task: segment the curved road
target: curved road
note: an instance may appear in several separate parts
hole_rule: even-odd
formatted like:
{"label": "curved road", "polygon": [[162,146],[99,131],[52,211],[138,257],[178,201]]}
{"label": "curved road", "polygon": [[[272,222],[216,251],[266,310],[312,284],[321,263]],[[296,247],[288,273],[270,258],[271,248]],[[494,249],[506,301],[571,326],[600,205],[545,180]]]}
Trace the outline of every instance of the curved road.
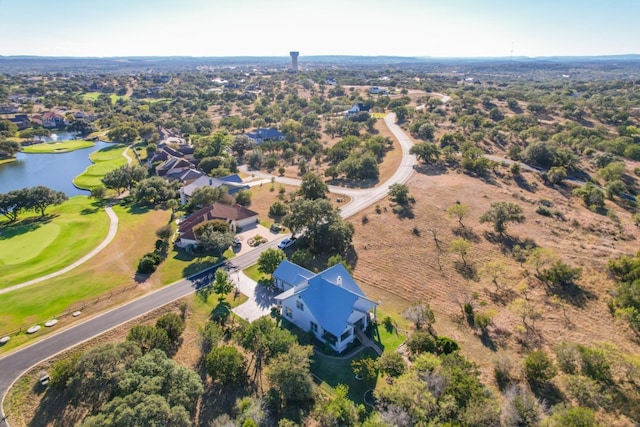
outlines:
{"label": "curved road", "polygon": [[[179,281],[106,312],[97,315],[83,322],[69,327],[32,344],[0,358],[0,395],[3,399],[0,403],[0,412],[5,415],[2,409],[6,393],[15,381],[27,370],[35,365],[107,331],[178,299],[193,293],[195,289],[194,282],[199,278],[210,273],[213,267],[189,278]],[[417,159],[408,152],[412,144],[410,138],[394,123],[395,115],[390,114],[385,117],[385,122],[401,145],[403,155],[401,165],[391,178],[379,186],[372,189],[356,190],[334,187],[336,191],[348,194],[352,200],[341,209],[342,216],[346,218],[373,204],[387,195],[390,184],[407,182],[412,173]],[[274,247],[286,237],[284,236],[261,246],[261,250],[255,250],[232,259],[233,264],[242,269],[255,264],[262,250]]]}

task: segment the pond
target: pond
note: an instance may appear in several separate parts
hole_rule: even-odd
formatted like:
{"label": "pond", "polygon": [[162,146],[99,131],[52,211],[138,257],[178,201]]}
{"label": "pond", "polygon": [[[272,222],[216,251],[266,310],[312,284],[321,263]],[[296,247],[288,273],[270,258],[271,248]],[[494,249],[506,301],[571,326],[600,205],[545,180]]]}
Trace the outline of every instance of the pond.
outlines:
{"label": "pond", "polygon": [[77,195],[89,195],[89,191],[79,189],[74,186],[72,180],[90,165],[89,154],[110,145],[106,142],[98,141],[95,146],[66,153],[54,154],[35,154],[17,153],[16,161],[0,165],[0,193],[5,193],[22,188],[43,185],[58,191],[63,191],[69,197]]}

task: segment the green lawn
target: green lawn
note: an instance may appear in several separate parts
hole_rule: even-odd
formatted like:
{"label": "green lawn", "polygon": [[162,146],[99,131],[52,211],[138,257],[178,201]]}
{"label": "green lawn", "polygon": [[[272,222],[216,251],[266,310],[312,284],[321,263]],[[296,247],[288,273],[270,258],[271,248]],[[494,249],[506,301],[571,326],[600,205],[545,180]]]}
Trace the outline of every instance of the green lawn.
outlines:
{"label": "green lawn", "polygon": [[26,153],[64,153],[80,149],[91,147],[95,145],[93,142],[84,140],[70,140],[66,141],[38,144],[24,147],[23,150]]}
{"label": "green lawn", "polygon": [[[39,215],[31,215],[23,214],[15,224],[0,220],[0,274],[2,278],[0,288],[5,288],[58,270],[72,263],[97,246],[106,236],[109,224],[108,217],[102,208],[95,205],[93,201],[84,196],[74,196],[61,205],[49,208],[45,219],[40,219]],[[4,311],[6,306],[2,305]]]}
{"label": "green lawn", "polygon": [[[142,292],[131,287],[136,284],[131,273],[141,255],[152,247],[156,238],[153,231],[156,227],[150,215],[155,215],[155,211],[144,212],[117,205],[113,208],[119,219],[119,233],[115,240],[100,254],[70,272],[36,284],[0,295],[0,336],[20,329],[25,329],[37,323],[41,324],[48,319],[59,316],[68,310],[72,311],[86,305],[86,312],[91,313],[96,298],[103,300],[110,297],[110,291],[117,289],[130,288],[124,298],[132,298]],[[73,232],[69,239],[73,242],[64,247],[56,242],[57,251],[45,259],[47,264],[51,265],[51,258],[60,257],[70,258],[66,252],[81,253],[77,257],[49,270],[54,271],[70,263],[97,245],[96,241],[90,247],[83,241],[97,233],[99,229],[104,230],[99,241],[105,237],[109,219],[102,208],[96,214],[85,212],[88,224],[77,232]],[[11,338],[10,342],[0,348],[0,354],[29,341],[31,336],[21,333]],[[38,267],[42,269],[46,264],[41,260],[33,263],[34,267],[25,264],[25,269]],[[34,337],[48,333],[55,332],[56,328],[43,328]],[[89,206],[86,196],[78,196],[69,200],[77,203],[83,200]],[[124,246],[121,252],[113,249],[114,245]],[[112,260],[114,254],[121,254],[123,258]],[[76,251],[76,246],[85,248],[80,251]],[[57,240],[62,240],[63,234],[61,232]],[[120,264],[126,264],[128,268],[122,268]],[[16,272],[16,267],[12,266],[11,271]],[[85,222],[84,215],[80,220]],[[42,274],[34,274],[35,278]]]}
{"label": "green lawn", "polygon": [[[195,255],[189,254],[182,250],[173,250],[169,252],[168,257],[163,261],[158,270],[158,273],[163,283],[168,284],[190,276],[200,271],[210,267],[220,262],[217,256],[208,253]],[[223,254],[225,259],[231,259],[236,256],[230,248]]]}
{"label": "green lawn", "polygon": [[313,356],[313,362],[311,366],[311,371],[320,381],[320,387],[330,392],[339,384],[343,384],[349,386],[349,392],[348,397],[357,404],[364,403],[364,393],[368,390],[375,389],[377,379],[367,380],[357,380],[351,367],[351,360],[369,357],[375,359],[379,358],[373,350],[367,348],[353,358],[345,359],[339,359],[331,358],[315,352]]}
{"label": "green lawn", "polygon": [[[82,94],[82,97],[87,100],[95,101],[101,93],[99,92],[90,92]],[[114,103],[119,99],[129,99],[129,96],[125,95],[122,96],[114,94],[109,95],[113,104]]]}
{"label": "green lawn", "polygon": [[122,144],[115,144],[112,146],[106,147],[89,155],[90,160],[93,162],[83,173],[74,178],[74,185],[80,188],[90,190],[102,184],[101,180],[105,174],[127,163],[126,159],[122,153],[128,148]]}

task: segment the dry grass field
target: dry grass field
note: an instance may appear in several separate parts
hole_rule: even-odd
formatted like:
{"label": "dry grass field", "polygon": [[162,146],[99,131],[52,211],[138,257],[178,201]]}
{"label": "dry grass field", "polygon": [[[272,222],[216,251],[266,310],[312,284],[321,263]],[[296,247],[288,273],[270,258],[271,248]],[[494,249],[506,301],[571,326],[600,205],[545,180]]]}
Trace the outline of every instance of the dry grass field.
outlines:
{"label": "dry grass field", "polygon": [[[493,383],[492,364],[499,353],[524,354],[537,347],[549,350],[556,342],[567,341],[588,344],[612,342],[625,352],[638,355],[640,347],[624,324],[614,320],[606,303],[614,283],[607,276],[605,265],[608,258],[636,252],[640,232],[632,222],[629,214],[608,201],[606,207],[615,210],[617,218],[590,212],[578,198],[570,198],[569,187],[548,188],[535,173],[523,173],[519,186],[503,167],[498,176],[481,179],[450,171],[430,169],[413,175],[409,183],[410,192],[416,199],[412,219],[400,218],[392,212],[392,203],[387,199],[372,207],[351,218],[356,227],[354,242],[358,257],[354,272],[355,277],[369,296],[380,300],[383,311],[401,313],[407,307],[418,302],[429,303],[436,313],[435,328],[439,334],[449,336],[460,342],[463,353],[480,365],[486,382]],[[578,290],[557,300],[525,270],[533,271],[531,266],[518,264],[511,255],[514,244],[528,244],[550,250],[571,266],[584,268]],[[514,202],[523,207],[527,222],[509,226],[505,240],[495,235],[490,224],[479,224],[479,217],[496,201]],[[521,321],[509,306],[511,301],[524,294],[543,315],[535,322],[535,334],[526,336],[521,330]],[[485,339],[462,318],[461,304],[471,302],[477,312],[495,311],[494,325]],[[462,235],[473,243],[467,259],[469,270],[463,269],[459,255],[449,252],[449,243]],[[498,291],[482,267],[489,261],[498,261],[506,266],[506,273],[497,279],[502,290]],[[471,209],[462,226],[445,211],[457,202],[467,204]],[[541,215],[535,212],[541,199],[551,201],[553,208],[563,213],[563,220]],[[434,239],[434,230],[441,248],[439,252]]]}

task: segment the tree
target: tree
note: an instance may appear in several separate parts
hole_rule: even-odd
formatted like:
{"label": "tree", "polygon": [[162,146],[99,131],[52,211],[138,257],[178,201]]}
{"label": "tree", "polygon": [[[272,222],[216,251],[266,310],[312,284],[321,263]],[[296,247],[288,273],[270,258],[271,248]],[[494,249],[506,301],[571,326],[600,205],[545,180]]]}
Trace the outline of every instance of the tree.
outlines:
{"label": "tree", "polygon": [[503,425],[514,426],[537,426],[541,420],[544,413],[543,407],[533,394],[526,388],[522,386],[513,386],[508,389],[505,394],[506,399],[502,411],[502,415]]}
{"label": "tree", "polygon": [[382,355],[376,362],[376,367],[381,371],[392,377],[398,377],[406,371],[407,367],[406,363],[400,354],[394,351],[385,351]]}
{"label": "tree", "polygon": [[82,135],[87,135],[95,131],[94,126],[88,121],[84,119],[77,119],[72,122],[67,128],[68,131]]}
{"label": "tree", "polygon": [[409,187],[405,184],[395,183],[390,185],[388,193],[393,200],[400,205],[406,205],[409,201]]}
{"label": "tree", "polygon": [[240,205],[243,206],[249,206],[251,203],[252,192],[249,190],[241,190],[236,193],[235,198],[235,202]]}
{"label": "tree", "polygon": [[604,199],[604,193],[591,182],[587,182],[582,186],[573,190],[572,194],[581,198],[589,209],[596,209],[603,208],[605,204]]}
{"label": "tree", "polygon": [[166,330],[148,325],[137,325],[132,328],[127,336],[127,340],[136,343],[143,353],[147,353],[154,349],[159,349],[168,352],[171,347],[171,343]]}
{"label": "tree", "polygon": [[223,200],[228,193],[227,187],[223,185],[219,187],[207,186],[200,187],[194,190],[189,201],[190,205],[194,207],[202,207],[209,206],[215,202]]}
{"label": "tree", "polygon": [[15,154],[21,150],[21,144],[15,141],[4,140],[0,139],[0,159],[10,158],[15,156]]}
{"label": "tree", "polygon": [[247,366],[245,358],[237,348],[229,345],[214,347],[206,357],[205,361],[205,365],[208,375],[215,381],[219,381],[224,384],[241,384],[245,382],[247,373]]}
{"label": "tree", "polygon": [[561,166],[556,166],[558,167],[553,167],[549,169],[545,176],[548,182],[553,185],[558,184],[567,178],[566,168]]}
{"label": "tree", "polygon": [[260,272],[271,275],[276,269],[282,261],[286,259],[286,254],[281,249],[277,248],[270,248],[263,251],[260,255],[258,259],[258,268]]}
{"label": "tree", "polygon": [[547,353],[542,350],[537,350],[531,352],[524,360],[524,372],[527,380],[534,384],[542,384],[547,382],[554,378],[557,372],[557,368],[554,366],[553,362],[549,357]]}
{"label": "tree", "polygon": [[297,404],[300,405],[313,401],[313,395],[314,385],[310,370],[312,347],[293,344],[289,349],[286,354],[281,354],[275,357],[269,364],[266,373],[268,379],[271,386],[285,403],[285,405]]}
{"label": "tree", "polygon": [[53,205],[58,205],[67,200],[67,197],[65,193],[61,191],[56,191],[44,186],[37,186],[29,189],[26,194],[26,199],[25,208],[35,210],[43,217],[47,208]]}
{"label": "tree", "polygon": [[130,126],[119,126],[107,132],[107,136],[111,142],[112,141],[124,144],[130,144],[134,142],[138,137],[138,133],[136,129]]}
{"label": "tree", "polygon": [[412,322],[415,326],[417,330],[421,330],[423,326],[426,326],[427,330],[430,330],[432,326],[435,321],[435,316],[433,311],[428,304],[418,304],[411,306],[404,311],[403,316],[406,319]]}
{"label": "tree", "polygon": [[124,189],[131,190],[134,185],[142,181],[147,176],[147,172],[146,168],[139,166],[124,165],[105,174],[102,180],[103,183],[107,188],[116,190],[118,194]]}
{"label": "tree", "polygon": [[313,200],[318,199],[325,199],[328,191],[328,187],[320,175],[310,172],[305,174],[302,178],[302,181],[298,193],[305,199]]}
{"label": "tree", "polygon": [[448,207],[447,212],[450,217],[457,217],[459,223],[461,227],[465,227],[462,221],[468,215],[470,211],[470,207],[463,203],[457,203],[449,208]]}
{"label": "tree", "polygon": [[471,242],[463,238],[457,238],[450,242],[449,248],[450,252],[455,253],[459,255],[465,267],[467,267],[467,260],[466,258],[470,249],[472,245]]}
{"label": "tree", "polygon": [[234,283],[231,279],[226,271],[222,269],[217,269],[215,273],[215,278],[213,284],[213,290],[219,295],[221,300],[225,299],[227,294],[231,292],[234,287]]}
{"label": "tree", "polygon": [[233,232],[230,231],[227,223],[223,220],[215,220],[203,223],[194,228],[194,233],[198,242],[204,246],[208,250],[212,250],[222,255],[226,249],[232,245],[235,238]]}
{"label": "tree", "polygon": [[11,137],[15,136],[18,131],[18,126],[9,120],[0,119],[0,137]]}
{"label": "tree", "polygon": [[159,318],[156,322],[156,328],[165,330],[169,339],[173,344],[178,343],[186,325],[184,319],[176,313],[167,313]]}
{"label": "tree", "polygon": [[317,419],[322,426],[342,426],[346,427],[360,425],[358,421],[365,412],[364,404],[357,406],[348,397],[349,388],[347,385],[339,384],[335,387],[335,395],[328,400],[326,400],[316,407],[314,418]]}
{"label": "tree", "polygon": [[294,201],[290,205],[290,211],[282,220],[283,224],[290,229],[295,234],[305,229],[305,237],[309,243],[309,248],[311,252],[331,252],[340,253],[350,246],[353,237],[354,229],[353,224],[345,221],[341,218],[337,209],[333,207],[329,201],[325,199],[308,200],[304,199]]}
{"label": "tree", "polygon": [[556,260],[550,267],[542,270],[538,276],[540,280],[554,286],[567,287],[573,285],[576,281],[580,279],[583,270],[579,267],[573,268],[560,260]]}
{"label": "tree", "polygon": [[90,192],[91,197],[97,200],[102,200],[106,195],[106,187],[103,185],[99,185],[91,189],[91,194]]}
{"label": "tree", "polygon": [[412,146],[410,150],[410,154],[416,155],[417,159],[422,162],[428,165],[436,164],[440,158],[441,151],[436,144],[428,142],[421,142]]}
{"label": "tree", "polygon": [[134,190],[133,195],[136,204],[143,206],[156,206],[175,198],[177,195],[177,191],[171,183],[160,177],[156,176],[142,180]]}
{"label": "tree", "polygon": [[12,222],[17,220],[19,213],[26,208],[28,188],[11,191],[5,194],[0,193],[0,213]]}
{"label": "tree", "polygon": [[519,223],[523,223],[525,220],[522,209],[519,205],[509,202],[495,202],[491,204],[491,209],[483,214],[480,218],[481,223],[489,222],[493,223],[494,230],[503,236],[506,231],[508,223],[512,222]]}

